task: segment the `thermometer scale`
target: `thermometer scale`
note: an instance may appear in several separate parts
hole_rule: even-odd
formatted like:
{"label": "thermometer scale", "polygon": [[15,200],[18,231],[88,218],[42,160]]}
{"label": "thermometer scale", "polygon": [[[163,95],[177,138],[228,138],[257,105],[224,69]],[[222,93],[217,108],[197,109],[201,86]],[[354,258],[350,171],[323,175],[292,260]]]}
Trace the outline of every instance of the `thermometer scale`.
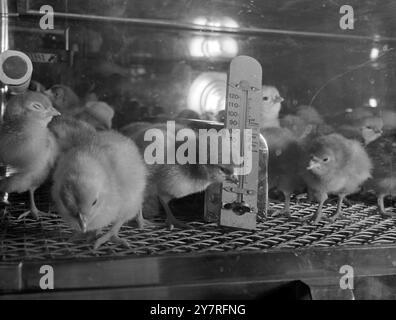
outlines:
{"label": "thermometer scale", "polygon": [[226,109],[226,128],[231,132],[237,128],[240,132],[240,137],[239,141],[232,140],[232,150],[238,150],[236,143],[239,143],[240,157],[245,160],[238,169],[238,184],[228,181],[224,182],[222,188],[222,205],[220,215],[220,225],[238,228],[249,229],[255,229],[257,220],[258,208],[258,179],[259,163],[260,133],[260,108],[262,101],[262,72],[261,65],[253,58],[246,56],[238,56],[231,63],[227,86]]}

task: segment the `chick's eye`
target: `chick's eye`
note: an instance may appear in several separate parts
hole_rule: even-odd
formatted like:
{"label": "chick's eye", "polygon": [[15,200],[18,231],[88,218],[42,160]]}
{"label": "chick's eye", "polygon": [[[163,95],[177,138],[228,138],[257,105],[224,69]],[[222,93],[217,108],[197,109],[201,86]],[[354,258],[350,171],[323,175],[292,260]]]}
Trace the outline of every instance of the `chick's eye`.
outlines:
{"label": "chick's eye", "polygon": [[263,101],[268,101],[269,99],[269,97],[263,97]]}
{"label": "chick's eye", "polygon": [[92,206],[95,206],[97,204],[97,200],[96,198],[92,204]]}
{"label": "chick's eye", "polygon": [[323,162],[328,162],[329,160],[329,158],[327,157],[323,159]]}
{"label": "chick's eye", "polygon": [[33,103],[32,105],[32,109],[33,108],[36,110],[41,110],[42,109],[42,105],[37,103]]}

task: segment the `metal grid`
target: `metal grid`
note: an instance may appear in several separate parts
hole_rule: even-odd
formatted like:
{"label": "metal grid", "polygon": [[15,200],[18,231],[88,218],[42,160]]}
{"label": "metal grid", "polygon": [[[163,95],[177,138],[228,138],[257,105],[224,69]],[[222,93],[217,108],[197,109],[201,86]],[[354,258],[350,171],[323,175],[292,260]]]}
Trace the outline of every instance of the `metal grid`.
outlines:
{"label": "metal grid", "polygon": [[[129,249],[109,242],[97,250],[93,250],[93,244],[80,240],[70,240],[74,232],[56,215],[43,217],[38,221],[27,219],[20,221],[15,218],[27,209],[25,202],[20,199],[11,199],[12,204],[0,219],[0,262],[13,262],[55,259],[74,259],[78,258],[139,256],[215,252],[246,251],[290,248],[299,248],[396,244],[396,218],[384,218],[378,215],[377,206],[358,202],[344,209],[345,218],[332,223],[324,221],[316,225],[306,224],[299,221],[290,221],[283,217],[270,218],[260,222],[256,231],[235,230],[220,227],[213,223],[209,224],[202,221],[191,221],[184,219],[193,228],[187,230],[175,229],[171,231],[164,227],[152,227],[141,231],[132,225],[126,225],[121,229],[120,236],[128,240],[130,244]],[[299,218],[315,212],[316,206],[303,201],[298,203],[292,203],[292,217]],[[49,202],[48,193],[38,194],[37,201],[42,210],[49,210]],[[328,214],[335,212],[335,204],[326,204],[323,211]],[[281,209],[283,204],[271,204],[271,209]]]}

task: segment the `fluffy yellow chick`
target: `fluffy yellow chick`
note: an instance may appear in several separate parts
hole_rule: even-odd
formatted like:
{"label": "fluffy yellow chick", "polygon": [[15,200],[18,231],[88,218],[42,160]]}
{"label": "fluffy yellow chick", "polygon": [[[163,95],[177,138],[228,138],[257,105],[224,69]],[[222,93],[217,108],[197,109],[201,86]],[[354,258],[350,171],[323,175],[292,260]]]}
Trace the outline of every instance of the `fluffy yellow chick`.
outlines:
{"label": "fluffy yellow chick", "polygon": [[263,129],[261,132],[267,142],[269,151],[268,178],[268,183],[269,189],[275,188],[282,192],[285,198],[285,204],[284,209],[275,214],[284,214],[288,217],[290,217],[290,201],[291,195],[295,192],[303,192],[305,185],[299,172],[299,163],[302,157],[302,151],[300,143],[292,133],[288,129],[275,127]]}
{"label": "fluffy yellow chick", "polygon": [[109,131],[98,133],[89,141],[71,149],[60,158],[53,176],[54,184],[52,190],[52,196],[54,200],[59,214],[75,229],[84,233],[89,232],[99,233],[103,228],[111,225],[110,230],[96,240],[94,247],[96,249],[106,242],[110,241],[128,246],[128,242],[118,237],[118,233],[122,225],[129,220],[137,219],[139,226],[143,227],[144,223],[141,212],[146,184],[146,168],[139,151],[135,144],[129,139],[115,132]]}
{"label": "fluffy yellow chick", "polygon": [[322,207],[329,194],[333,194],[338,196],[338,201],[337,210],[332,220],[338,219],[342,211],[342,204],[345,197],[358,191],[362,184],[371,176],[372,164],[367,153],[358,141],[348,139],[338,134],[331,134],[329,135],[321,136],[305,142],[305,156],[301,164],[302,176],[308,188],[309,194],[320,203],[317,210],[313,217],[315,223],[319,222],[322,218]]}
{"label": "fluffy yellow chick", "polygon": [[[170,228],[177,227],[184,228],[189,227],[177,219],[173,214],[169,206],[170,200],[180,198],[203,191],[211,184],[217,182],[222,182],[228,179],[233,180],[234,167],[230,164],[179,164],[166,164],[166,156],[164,164],[147,164],[148,173],[148,183],[149,187],[147,188],[148,196],[156,195],[164,209],[167,217],[166,221]],[[137,133],[130,136],[137,143],[143,154],[146,147],[153,142],[144,140],[145,132],[151,129],[156,129],[162,132],[165,138],[167,132],[165,124],[156,124],[141,128]],[[167,148],[167,141],[175,140],[175,136],[171,133],[168,133],[168,140],[165,140],[165,151]],[[204,152],[197,140],[197,157],[199,157],[200,152]],[[176,127],[176,135],[179,130],[186,128],[180,125]],[[182,143],[179,140],[175,145],[176,151]],[[198,134],[192,137],[198,139]],[[210,152],[207,156],[210,157]]]}
{"label": "fluffy yellow chick", "polygon": [[21,218],[26,217],[30,212],[36,220],[41,212],[35,206],[34,196],[34,192],[46,179],[50,171],[53,166],[58,153],[58,147],[54,137],[47,127],[53,116],[59,115],[59,112],[53,108],[51,101],[42,93],[29,91],[15,98],[7,111],[7,119],[2,125],[0,129],[0,162],[10,167],[14,173],[10,176],[2,179],[0,182],[0,192],[15,192],[19,193],[29,191],[30,197],[30,210],[19,217]]}
{"label": "fluffy yellow chick", "polygon": [[274,127],[280,127],[279,120],[279,115],[281,108],[281,102],[285,100],[280,96],[278,89],[272,86],[263,85],[262,90],[262,105],[260,111],[260,115],[262,123],[261,128]]}

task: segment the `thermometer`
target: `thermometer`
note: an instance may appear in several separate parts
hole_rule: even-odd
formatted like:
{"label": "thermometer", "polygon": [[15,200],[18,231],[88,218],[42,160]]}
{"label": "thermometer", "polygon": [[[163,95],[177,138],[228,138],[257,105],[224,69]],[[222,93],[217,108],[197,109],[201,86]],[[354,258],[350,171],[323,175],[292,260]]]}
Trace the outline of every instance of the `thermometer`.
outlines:
{"label": "thermometer", "polygon": [[[222,188],[222,205],[220,215],[220,225],[225,226],[246,229],[255,229],[257,220],[258,208],[258,183],[260,136],[260,107],[262,103],[262,71],[260,63],[253,58],[246,56],[239,56],[232,60],[227,83],[226,110],[226,121],[225,126],[230,132],[232,139],[232,149],[234,153],[237,149],[240,157],[243,161],[240,165],[236,167],[236,173],[238,177],[237,182],[224,181]],[[232,158],[235,165],[235,159],[233,154]],[[239,134],[239,139],[236,139],[237,135],[235,133]]]}

